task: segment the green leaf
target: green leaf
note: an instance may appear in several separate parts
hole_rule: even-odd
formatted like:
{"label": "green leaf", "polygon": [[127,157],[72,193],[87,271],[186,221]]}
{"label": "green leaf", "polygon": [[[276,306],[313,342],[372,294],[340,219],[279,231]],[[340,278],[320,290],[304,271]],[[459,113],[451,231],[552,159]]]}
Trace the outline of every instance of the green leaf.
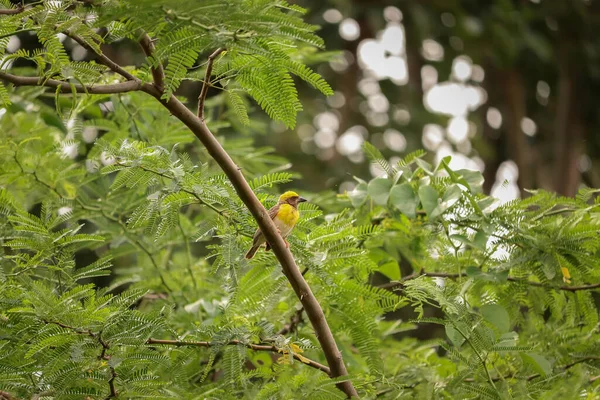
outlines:
{"label": "green leaf", "polygon": [[507,332],[510,328],[510,318],[505,308],[500,305],[496,304],[488,304],[481,307],[480,311],[484,319],[490,323],[497,328],[499,332],[503,333]]}
{"label": "green leaf", "polygon": [[375,204],[383,206],[386,205],[388,199],[390,194],[390,190],[392,186],[392,183],[390,179],[384,178],[378,177],[380,178],[375,178],[369,182],[367,190],[368,193],[375,203]]}
{"label": "green leaf", "polygon": [[235,113],[239,120],[244,126],[249,126],[250,122],[244,102],[241,96],[233,91],[227,91],[230,107]]}
{"label": "green leaf", "polygon": [[367,184],[363,182],[357,185],[352,191],[347,193],[353,207],[357,208],[364,204],[366,200],[367,196]]}
{"label": "green leaf", "polygon": [[392,281],[399,281],[401,278],[400,269],[397,262],[393,260],[391,260],[381,265],[378,269],[378,271],[387,277]]}
{"label": "green leaf", "polygon": [[416,209],[420,201],[418,197],[413,190],[410,184],[406,183],[402,183],[404,184],[394,186],[391,190],[389,199],[392,205],[405,215],[410,218],[416,218]]}
{"label": "green leaf", "polygon": [[418,166],[428,175],[430,176],[433,175],[432,169],[432,165],[425,161],[420,158],[416,158],[415,161]]}
{"label": "green leaf", "polygon": [[485,215],[490,213],[496,208],[495,205],[499,203],[499,200],[493,197],[487,197],[483,199],[478,201],[477,200],[477,204]]}
{"label": "green leaf", "polygon": [[540,375],[545,376],[552,372],[552,367],[549,361],[544,357],[536,353],[522,353],[521,356],[524,362],[532,366]]}
{"label": "green leaf", "polygon": [[547,279],[551,280],[552,279],[556,276],[556,274],[558,266],[555,259],[548,255],[543,256],[541,262],[542,269]]}
{"label": "green leaf", "polygon": [[450,186],[446,192],[445,192],[441,202],[437,206],[430,214],[430,218],[435,218],[455,205],[459,200],[462,194],[462,191],[458,185],[455,184]]}
{"label": "green leaf", "polygon": [[431,217],[432,213],[438,205],[439,194],[434,188],[428,185],[425,185],[420,187],[418,192],[421,203],[426,213]]}
{"label": "green leaf", "polygon": [[476,248],[481,250],[485,250],[489,236],[482,230],[478,230],[473,239],[472,245]]}
{"label": "green leaf", "polygon": [[458,174],[462,175],[469,188],[471,192],[477,193],[482,191],[482,186],[484,182],[484,178],[480,171],[476,170],[461,169],[454,171]]}
{"label": "green leaf", "polygon": [[455,328],[451,325],[450,324],[446,324],[445,326],[445,330],[446,334],[451,342],[455,347],[460,347],[465,341],[465,339],[461,333]]}

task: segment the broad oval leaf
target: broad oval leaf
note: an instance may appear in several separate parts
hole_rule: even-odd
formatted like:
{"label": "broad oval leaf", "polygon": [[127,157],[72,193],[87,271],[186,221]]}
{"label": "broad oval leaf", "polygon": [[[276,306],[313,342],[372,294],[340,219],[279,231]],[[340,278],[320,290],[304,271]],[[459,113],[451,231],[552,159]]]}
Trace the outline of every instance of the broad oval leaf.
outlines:
{"label": "broad oval leaf", "polygon": [[392,186],[392,183],[390,179],[378,177],[370,181],[368,185],[367,191],[369,195],[377,205],[386,205],[390,194],[390,190]]}
{"label": "broad oval leaf", "polygon": [[538,354],[534,353],[522,353],[521,356],[524,361],[532,366],[540,375],[545,376],[552,372],[552,367],[549,361],[544,357]]}
{"label": "broad oval leaf", "polygon": [[420,201],[418,197],[412,188],[410,184],[406,183],[402,183],[404,184],[394,186],[391,190],[389,199],[391,204],[400,211],[404,214],[410,218],[416,218],[416,209]]}
{"label": "broad oval leaf", "polygon": [[456,173],[461,175],[464,179],[464,181],[468,184],[468,188],[469,188],[471,192],[477,193],[482,191],[482,186],[484,182],[484,178],[481,172],[477,170],[460,169],[455,171]]}
{"label": "broad oval leaf", "polygon": [[350,200],[353,207],[357,208],[361,206],[366,201],[367,193],[367,183],[360,182],[352,191],[348,192],[348,196]]}
{"label": "broad oval leaf", "polygon": [[429,185],[425,185],[420,187],[418,192],[421,203],[426,213],[431,217],[432,213],[438,205],[439,194],[436,189],[435,189]]}
{"label": "broad oval leaf", "polygon": [[505,308],[500,305],[496,304],[488,304],[481,307],[480,311],[484,319],[490,323],[497,328],[500,333],[505,333],[509,331],[510,327],[510,318],[508,313]]}

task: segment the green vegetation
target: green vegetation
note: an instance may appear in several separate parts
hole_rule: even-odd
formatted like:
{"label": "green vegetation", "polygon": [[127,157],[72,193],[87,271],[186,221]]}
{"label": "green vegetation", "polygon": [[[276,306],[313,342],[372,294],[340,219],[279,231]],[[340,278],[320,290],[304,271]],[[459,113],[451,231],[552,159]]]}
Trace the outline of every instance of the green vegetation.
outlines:
{"label": "green vegetation", "polygon": [[[291,253],[323,310],[349,375],[328,362],[333,352],[314,331],[324,327],[305,306],[310,293],[294,294],[298,284],[279,254],[261,251],[250,261],[243,258],[256,228],[255,213],[239,181],[233,178],[217,146],[202,146],[216,136],[266,208],[274,205],[280,192],[298,177],[271,148],[256,148],[248,134],[262,129],[253,111],[254,100],[271,117],[293,128],[300,106],[292,74],[328,95],[330,86],[306,66],[320,57],[315,48],[323,46],[313,26],[303,23],[301,8],[279,1],[203,1],[194,10],[187,2],[113,1],[38,2],[25,7],[0,9],[0,53],[6,62],[26,60],[29,64],[0,73],[5,107],[0,114],[0,398],[80,399],[133,398],[228,399],[344,398],[355,389],[361,398],[596,398],[599,394],[600,343],[597,296],[600,285],[600,212],[594,189],[581,190],[576,198],[561,198],[540,190],[525,200],[500,205],[482,192],[483,177],[477,171],[449,169],[447,159],[433,167],[416,151],[393,166],[368,142],[364,153],[386,172],[346,194],[301,193],[311,201],[300,205],[301,219],[289,240]],[[174,94],[183,82],[209,80],[215,94],[205,99],[209,84],[198,84],[199,116],[183,113]],[[124,40],[145,55],[142,62],[120,65],[111,61],[105,48],[122,46]],[[6,53],[9,37],[24,30],[35,32],[43,48]],[[92,61],[72,61],[58,33],[87,49]],[[432,330],[432,338],[425,340],[411,336],[416,329]],[[383,275],[391,281],[379,288],[372,284],[374,275]]]}

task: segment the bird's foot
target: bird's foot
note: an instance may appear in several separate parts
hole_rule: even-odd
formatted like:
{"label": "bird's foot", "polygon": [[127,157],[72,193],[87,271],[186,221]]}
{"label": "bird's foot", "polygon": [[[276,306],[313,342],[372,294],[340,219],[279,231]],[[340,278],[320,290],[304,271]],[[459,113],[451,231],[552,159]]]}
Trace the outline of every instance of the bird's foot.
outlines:
{"label": "bird's foot", "polygon": [[287,249],[288,248],[290,247],[290,246],[288,242],[286,242],[288,241],[284,239],[284,241]]}

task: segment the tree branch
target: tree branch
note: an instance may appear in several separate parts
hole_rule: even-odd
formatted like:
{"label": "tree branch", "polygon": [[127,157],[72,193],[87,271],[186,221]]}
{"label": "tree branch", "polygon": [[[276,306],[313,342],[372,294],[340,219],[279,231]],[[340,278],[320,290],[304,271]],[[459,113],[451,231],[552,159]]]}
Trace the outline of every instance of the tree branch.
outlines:
{"label": "tree branch", "polygon": [[[338,348],[321,307],[301,273],[284,241],[267,212],[250,187],[240,170],[209,129],[201,118],[195,115],[182,103],[174,96],[167,100],[161,98],[162,94],[152,85],[143,85],[142,90],[156,98],[177,118],[187,126],[203,144],[212,158],[216,161],[227,176],[240,198],[252,214],[281,265],[283,271],[304,308],[325,355],[330,368],[332,377],[339,377],[348,375],[341,353]],[[359,397],[350,380],[337,383],[338,388],[344,392],[348,397]]]}
{"label": "tree branch", "polygon": [[114,72],[124,77],[129,81],[142,82],[137,78],[135,77],[113,61],[108,57],[102,53],[97,51],[90,45],[81,38],[67,31],[63,32],[69,37],[87,50],[93,53],[96,57],[99,62],[107,67]]}
{"label": "tree branch", "polygon": [[220,55],[225,49],[221,48],[217,48],[208,58],[206,71],[200,94],[198,100],[198,109],[197,114],[200,119],[204,122],[204,105],[210,83],[209,83],[214,61],[218,55]]}
{"label": "tree branch", "polygon": [[98,94],[111,94],[129,92],[140,90],[142,86],[141,80],[130,81],[114,84],[94,85],[86,86],[52,79],[42,80],[38,77],[24,77],[2,72],[0,72],[0,80],[4,80],[11,83],[16,86],[39,86],[55,88],[55,89],[60,88],[62,93],[72,93],[74,88],[77,93]]}
{"label": "tree branch", "polygon": [[[588,356],[572,362],[563,366],[557,368],[564,370],[565,371],[583,362],[595,360],[600,360],[600,356]],[[505,376],[497,377],[492,378],[494,382],[496,382],[508,379],[513,379],[515,378],[520,379],[514,374]],[[527,381],[531,381],[541,376],[541,374],[538,373],[519,378]],[[463,382],[475,382],[475,378],[466,378]],[[591,378],[590,383],[594,381]]]}
{"label": "tree branch", "polygon": [[[202,120],[203,110],[198,117],[174,96],[166,100],[161,98],[163,93],[154,85],[142,83],[103,54],[99,54],[80,38],[70,35],[74,40],[87,49],[93,51],[100,62],[130,81],[114,85],[103,85],[99,87],[90,87],[80,86],[78,92],[104,94],[138,90],[145,92],[155,98],[177,118],[185,124],[203,144],[212,158],[216,161],[227,176],[240,198],[252,214],[281,265],[283,271],[306,312],[329,365],[330,377],[341,377],[349,375],[344,362],[320,305],[300,271],[292,255],[267,212],[250,187],[240,170]],[[72,86],[65,82],[50,80],[42,83],[38,78],[20,77],[0,72],[0,79],[5,79],[19,85],[59,87],[65,92],[69,92]],[[349,379],[335,385],[349,397],[358,397],[358,393]],[[201,94],[199,108],[203,109],[210,75],[207,66],[207,74]],[[209,57],[209,62],[218,56],[224,50],[218,49]]]}
{"label": "tree branch", "polygon": [[[166,345],[183,346],[212,347],[216,344],[206,341],[195,341],[191,342],[172,340],[155,339],[151,338],[145,343],[150,344]],[[230,345],[240,345],[256,351],[265,351],[283,354],[287,354],[287,351],[274,345],[265,345],[245,343],[238,340],[232,340],[225,344]],[[292,352],[293,358],[303,363],[319,370],[329,375],[331,374],[330,368],[317,362]]]}
{"label": "tree branch", "polygon": [[24,11],[24,7],[23,6],[19,6],[19,7],[12,9],[0,9],[0,15],[13,15],[18,14]]}
{"label": "tree branch", "polygon": [[[0,400],[14,400],[14,398],[10,393],[3,391],[0,390]],[[0,10],[0,12],[2,11],[4,10]]]}
{"label": "tree branch", "polygon": [[303,316],[304,308],[300,308],[291,316],[289,324],[284,325],[284,327],[277,332],[277,334],[282,335],[293,333],[298,330],[298,325],[303,322]]}
{"label": "tree branch", "polygon": [[[42,319],[45,324],[53,324],[72,331],[78,334],[81,334],[89,336],[97,341],[102,347],[101,353],[98,357],[98,359],[105,360],[110,360],[111,356],[106,354],[107,350],[110,348],[109,344],[104,341],[101,336],[101,332],[95,333],[88,329],[87,330],[67,325],[57,321],[53,321]],[[117,376],[118,376],[113,366],[109,365],[109,369],[111,373],[111,377],[108,382],[110,393],[105,399],[116,398],[118,397],[118,393],[116,390],[114,383]]]}
{"label": "tree branch", "polygon": [[[453,273],[433,272],[429,272],[419,271],[421,272],[416,272],[405,277],[400,281],[393,281],[377,286],[386,289],[390,289],[398,287],[402,287],[404,282],[423,276],[432,277],[438,277],[452,279],[468,276],[466,273]],[[524,278],[520,278],[508,276],[507,281],[525,283],[531,286],[540,287],[557,290],[571,291],[572,292],[583,290],[591,290],[600,288],[600,283],[591,284],[587,284],[579,286],[553,286],[545,285],[542,283],[530,281]]]}
{"label": "tree branch", "polygon": [[[164,81],[165,77],[163,67],[159,60],[155,60],[156,66],[151,66],[151,71],[153,78],[155,87],[162,93],[164,89]],[[144,33],[139,43],[145,54],[150,59],[153,55],[155,48],[153,40],[147,35],[149,34]]]}

